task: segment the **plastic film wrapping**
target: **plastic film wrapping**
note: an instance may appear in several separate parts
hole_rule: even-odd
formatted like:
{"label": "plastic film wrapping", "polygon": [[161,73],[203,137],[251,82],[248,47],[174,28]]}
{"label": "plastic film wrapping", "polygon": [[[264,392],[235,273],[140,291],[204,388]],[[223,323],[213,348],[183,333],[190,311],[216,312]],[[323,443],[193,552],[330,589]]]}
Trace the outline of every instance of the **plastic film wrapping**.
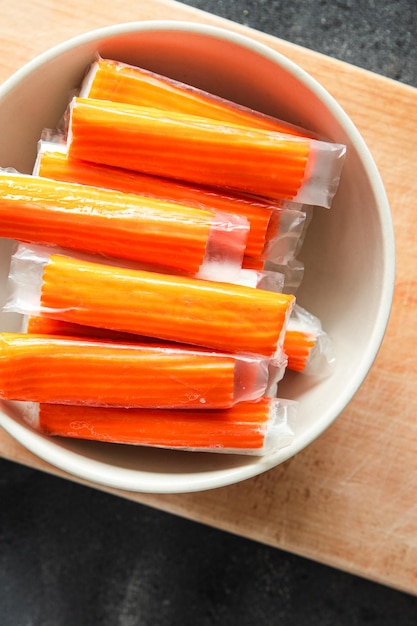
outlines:
{"label": "plastic film wrapping", "polygon": [[4,399],[93,406],[143,407],[160,408],[228,408],[241,401],[258,400],[263,396],[269,384],[269,360],[263,357],[236,355],[191,349],[184,346],[173,346],[148,343],[124,343],[105,340],[17,333],[0,333],[0,397]]}
{"label": "plastic film wrapping", "polygon": [[75,183],[53,181],[49,179],[0,171],[0,236],[39,244],[52,245],[118,259],[170,268],[174,271],[195,275],[200,271],[212,275],[216,268],[224,277],[240,270],[250,225],[245,217],[173,204],[163,201]]}
{"label": "plastic film wrapping", "polygon": [[[281,347],[290,313],[295,303],[295,296],[237,285],[201,280],[103,264],[84,260],[62,254],[53,254],[48,250],[20,245],[13,256],[9,280],[9,295],[4,310],[31,315],[45,315],[70,322],[142,335],[236,353],[253,353],[273,357]],[[41,291],[36,293],[31,284],[34,278]]]}
{"label": "plastic film wrapping", "polygon": [[217,120],[272,130],[277,130],[304,136],[310,134],[307,130],[270,116],[261,113],[179,81],[151,71],[114,60],[98,58],[92,65],[80,89],[80,97],[99,99],[172,110],[188,114],[198,115]]}
{"label": "plastic film wrapping", "polygon": [[312,205],[330,206],[340,178],[346,146],[275,132],[243,127],[179,113],[111,102],[74,97],[70,106],[68,134],[68,156],[117,167],[123,154],[124,168],[205,185],[216,181],[216,186],[232,190],[271,198],[291,200]]}
{"label": "plastic film wrapping", "polygon": [[243,402],[230,409],[222,410],[166,410],[83,407],[78,406],[24,403],[20,408],[27,422],[34,428],[49,435],[92,440],[110,443],[122,443],[191,451],[242,454],[262,456],[291,445],[295,432],[297,412],[297,403],[293,401],[268,398],[264,398],[258,402]]}

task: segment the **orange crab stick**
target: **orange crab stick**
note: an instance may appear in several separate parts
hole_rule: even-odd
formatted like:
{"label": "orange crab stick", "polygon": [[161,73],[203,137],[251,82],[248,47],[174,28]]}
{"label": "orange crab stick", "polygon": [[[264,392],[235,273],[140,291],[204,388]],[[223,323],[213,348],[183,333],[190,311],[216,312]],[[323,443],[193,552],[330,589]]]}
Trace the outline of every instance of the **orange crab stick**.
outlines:
{"label": "orange crab stick", "polygon": [[273,356],[281,345],[282,336],[295,301],[295,296],[226,283],[215,282],[112,266],[37,250],[21,245],[13,256],[9,276],[10,294],[4,310],[32,314],[42,314],[67,321],[217,349],[230,352],[244,352]]}
{"label": "orange crab stick", "polygon": [[312,334],[297,330],[286,330],[283,348],[288,358],[288,369],[295,371],[301,372],[305,369],[312,350],[316,344],[316,336]]}
{"label": "orange crab stick", "polygon": [[[152,338],[102,328],[92,327],[41,316],[27,316],[24,332],[31,334],[59,336],[75,339],[84,338],[91,340],[103,340],[116,342],[148,344],[155,342]],[[275,354],[273,359],[269,359],[268,372],[268,386],[264,388],[263,380],[264,372],[263,366],[260,364],[257,386],[261,386],[266,395],[276,395],[278,384],[282,379],[287,367],[288,357],[282,348]],[[184,348],[183,344],[159,340],[157,345],[161,348]],[[236,380],[242,381],[242,375],[238,372],[245,371],[240,366],[241,360],[239,359],[235,373],[235,390],[237,385]],[[244,396],[242,391],[239,397],[246,397],[250,400],[249,395],[251,387],[247,381],[247,375],[243,379],[246,391]]]}
{"label": "orange crab stick", "polygon": [[153,107],[192,115],[196,115],[222,121],[270,130],[277,130],[297,135],[306,136],[307,131],[280,120],[261,114],[250,109],[191,86],[139,67],[126,64],[110,59],[99,58],[92,66],[81,88],[80,96],[129,104]]}
{"label": "orange crab stick", "polygon": [[288,359],[288,369],[312,375],[327,375],[332,371],[335,361],[335,357],[333,345],[329,336],[323,329],[320,320],[314,315],[302,307],[297,303],[292,310],[291,314],[287,327],[283,347],[284,351]]}
{"label": "orange crab stick", "polygon": [[113,340],[117,342],[153,342],[153,338],[115,331],[108,329],[83,325],[58,319],[51,318],[44,315],[29,315],[25,321],[24,327],[24,331],[29,334],[50,335],[78,338]]}
{"label": "orange crab stick", "polygon": [[276,132],[242,127],[204,118],[143,107],[90,99],[74,98],[70,105],[68,135],[68,156],[156,175],[268,197],[329,206],[337,187],[345,147]]}
{"label": "orange crab stick", "polygon": [[184,450],[262,455],[272,453],[291,444],[294,437],[294,425],[296,420],[297,402],[266,397],[256,402],[242,402],[229,409],[184,410],[119,408],[104,408],[49,404],[24,404],[21,408],[24,417],[33,427],[49,435],[109,442],[131,444]]}
{"label": "orange crab stick", "polygon": [[59,182],[48,179],[13,173],[3,170],[0,174],[0,236],[30,242],[55,245],[126,260],[166,267],[193,275],[210,271],[212,264],[216,268],[218,263],[240,269],[249,229],[248,221],[242,217],[168,203],[160,200],[67,182]]}
{"label": "orange crab stick", "polygon": [[0,397],[4,399],[103,406],[185,408],[227,408],[242,400],[257,400],[264,394],[268,385],[268,358],[241,356],[192,349],[184,347],[170,347],[158,345],[108,342],[43,335],[11,333],[1,333],[0,338]]}
{"label": "orange crab stick", "polygon": [[[108,188],[127,193],[132,193],[201,209],[214,210],[239,215],[248,219],[250,227],[246,243],[245,254],[249,256],[259,256],[263,254],[266,245],[277,238],[278,233],[283,237],[286,233],[280,223],[280,213],[289,214],[291,210],[283,208],[279,202],[269,203],[258,198],[227,193],[220,190],[210,189],[156,176],[150,176],[142,173],[67,157],[65,148],[46,143],[41,143],[35,170],[35,174],[56,180]],[[296,219],[302,214],[294,211],[294,218]]]}

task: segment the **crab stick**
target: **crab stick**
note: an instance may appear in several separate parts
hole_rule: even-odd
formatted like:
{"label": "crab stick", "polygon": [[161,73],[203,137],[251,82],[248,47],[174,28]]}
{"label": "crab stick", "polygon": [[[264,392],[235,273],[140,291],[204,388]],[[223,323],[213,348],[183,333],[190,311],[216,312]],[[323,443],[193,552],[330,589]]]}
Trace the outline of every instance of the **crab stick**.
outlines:
{"label": "crab stick", "polygon": [[127,193],[134,193],[144,196],[197,208],[231,213],[248,219],[250,227],[245,248],[245,255],[255,257],[263,255],[266,249],[268,258],[282,257],[287,251],[289,246],[295,246],[297,236],[301,233],[306,213],[298,209],[298,205],[286,207],[284,202],[268,202],[259,198],[229,193],[222,190],[194,185],[183,182],[101,164],[68,157],[65,147],[41,141],[34,174],[56,180],[108,188]]}
{"label": "crab stick", "polygon": [[307,332],[296,330],[287,330],[285,336],[283,347],[288,359],[288,369],[295,371],[301,372],[305,369],[312,350],[316,344],[316,335]]}
{"label": "crab stick", "polygon": [[99,58],[92,66],[80,90],[80,96],[129,104],[154,107],[187,114],[200,116],[222,121],[270,130],[277,130],[297,135],[305,136],[308,131],[272,117],[264,115],[249,108],[211,94],[205,91],[179,81],[139,67],[130,65],[111,59]]}
{"label": "crab stick", "polygon": [[229,409],[184,410],[86,407],[69,405],[26,403],[19,406],[26,421],[34,428],[48,435],[108,442],[141,445],[183,450],[261,455],[270,454],[291,444],[294,437],[294,428],[296,421],[297,403],[293,401],[268,398],[263,398],[256,402],[242,402]]}
{"label": "crab stick", "polygon": [[2,399],[100,406],[172,408],[227,408],[243,400],[256,400],[263,396],[268,387],[269,369],[268,359],[262,357],[235,355],[176,346],[133,343],[119,343],[108,341],[32,334],[10,333],[0,333],[0,395]]}
{"label": "crab stick", "polygon": [[116,191],[9,172],[3,169],[0,173],[0,236],[28,242],[53,245],[86,252],[159,266],[163,266],[192,275],[200,273],[213,272],[220,265],[224,272],[240,269],[249,229],[246,218],[223,213],[183,206],[133,194],[124,194]]}
{"label": "crab stick", "polygon": [[42,314],[66,321],[127,332],[230,352],[243,352],[273,356],[281,345],[288,318],[295,303],[295,296],[226,283],[201,280],[97,263],[20,245],[12,257],[9,279],[9,297],[4,309],[27,314]]}
{"label": "crab stick", "polygon": [[77,338],[103,339],[121,342],[132,342],[136,341],[145,342],[149,342],[154,341],[150,338],[136,335],[129,333],[123,333],[106,329],[83,325],[58,319],[51,318],[44,315],[29,315],[25,321],[24,328],[24,332],[31,334],[61,336]]}
{"label": "crab stick", "polygon": [[287,326],[283,346],[284,351],[288,359],[287,369],[311,375],[326,375],[331,372],[335,362],[335,356],[333,344],[328,334],[323,330],[322,325],[318,317],[309,312],[297,303],[292,310]]}
{"label": "crab stick", "polygon": [[68,137],[68,152],[71,157],[175,179],[273,198],[326,206],[330,206],[339,181],[346,146],[270,131],[242,127],[205,118],[132,105],[75,97],[69,106]]}
{"label": "crab stick", "polygon": [[[129,343],[149,344],[155,341],[151,338],[97,327],[87,326],[55,319],[40,315],[35,315],[26,317],[23,332],[27,333],[48,336],[70,337],[72,340],[82,338],[90,340],[100,340]],[[262,387],[265,395],[277,395],[278,384],[282,379],[287,368],[288,361],[288,357],[282,348],[275,354],[273,359],[268,359],[268,382],[266,387]],[[157,345],[161,348],[177,348],[181,349],[185,347],[183,344],[168,342],[163,342],[159,340]],[[264,375],[264,369],[262,364],[258,380]],[[247,396],[250,388],[245,381]],[[261,362],[265,364],[265,359]]]}

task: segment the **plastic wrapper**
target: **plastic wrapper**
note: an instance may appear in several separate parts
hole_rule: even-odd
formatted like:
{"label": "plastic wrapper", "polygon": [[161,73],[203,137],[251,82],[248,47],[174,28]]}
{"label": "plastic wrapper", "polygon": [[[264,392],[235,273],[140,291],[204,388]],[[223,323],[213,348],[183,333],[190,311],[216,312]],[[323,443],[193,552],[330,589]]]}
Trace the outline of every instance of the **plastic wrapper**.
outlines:
{"label": "plastic wrapper", "polygon": [[0,236],[28,242],[53,245],[119,259],[150,264],[159,267],[168,267],[175,271],[210,278],[217,276],[222,280],[227,280],[240,271],[250,225],[244,217],[178,205],[154,199],[73,183],[53,181],[49,179],[18,174],[3,170],[0,174]]}
{"label": "plastic wrapper", "polygon": [[275,275],[279,276],[278,280],[279,284],[282,284],[282,292],[295,295],[302,282],[304,274],[304,263],[298,259],[291,259],[284,265],[280,265],[269,262],[261,258],[255,259],[247,257],[244,257],[243,266],[246,269],[259,272],[262,276],[264,273],[266,277],[271,277]]}
{"label": "plastic wrapper", "polygon": [[110,59],[98,58],[92,65],[81,87],[79,95],[83,97],[172,110],[187,114],[196,115],[213,119],[265,129],[282,131],[293,134],[305,136],[311,133],[307,130],[270,116],[258,112],[182,82],[148,70]]}
{"label": "plastic wrapper", "polygon": [[[261,256],[265,261],[277,265],[285,265],[294,258],[301,247],[307,229],[308,217],[307,213],[303,210],[287,209],[282,209],[280,212],[275,214],[278,221],[278,226],[273,237],[267,241],[263,252]],[[273,223],[274,214],[271,219]]]}
{"label": "plastic wrapper", "polygon": [[[257,400],[264,395],[270,384],[269,359],[255,356],[233,355],[217,352],[192,349],[182,346],[132,343],[20,333],[0,333],[0,395],[1,399],[98,406],[138,407],[147,408],[228,408],[241,401]],[[283,374],[282,368],[277,374],[281,379]]]}
{"label": "plastic wrapper", "polygon": [[233,284],[271,291],[279,293],[283,293],[285,288],[285,277],[284,273],[276,271],[262,270],[262,271],[251,269],[242,268],[239,273],[234,276],[229,282]]}
{"label": "plastic wrapper", "polygon": [[91,186],[109,188],[125,193],[135,193],[143,196],[197,208],[230,213],[247,219],[250,226],[245,249],[246,256],[267,258],[276,263],[285,263],[294,256],[301,245],[307,222],[307,213],[302,204],[285,201],[268,202],[259,198],[229,193],[223,190],[200,186],[124,169],[68,157],[65,140],[59,142],[60,135],[44,131],[45,139],[39,142],[38,154],[33,174],[59,181],[78,183]]}
{"label": "plastic wrapper", "polygon": [[293,309],[288,323],[284,343],[284,350],[288,357],[288,369],[301,372],[307,375],[322,376],[329,375],[333,370],[335,362],[335,353],[333,343],[329,335],[323,329],[320,320],[301,306],[296,304]]}
{"label": "plastic wrapper", "polygon": [[151,272],[88,261],[63,254],[56,254],[44,249],[21,244],[12,256],[8,285],[9,293],[4,310],[33,315],[44,315],[65,321],[126,332],[235,353],[251,353],[274,357],[282,344],[288,319],[295,302],[294,296],[243,286]]}
{"label": "plastic wrapper", "polygon": [[68,118],[68,153],[70,157],[118,167],[122,164],[128,169],[205,185],[214,185],[223,188],[275,199],[291,200],[307,204],[329,207],[338,186],[346,150],[344,145],[270,131],[244,127],[180,113],[112,102],[76,97],[71,101]]}
{"label": "plastic wrapper", "polygon": [[258,455],[271,454],[291,444],[294,438],[297,415],[297,403],[293,401],[268,398],[264,398],[256,402],[242,402],[229,409],[208,410],[191,410],[141,409],[83,407],[79,406],[29,403],[22,403],[19,407],[26,421],[35,429],[49,435],[92,440],[111,443],[120,443],[192,451]]}

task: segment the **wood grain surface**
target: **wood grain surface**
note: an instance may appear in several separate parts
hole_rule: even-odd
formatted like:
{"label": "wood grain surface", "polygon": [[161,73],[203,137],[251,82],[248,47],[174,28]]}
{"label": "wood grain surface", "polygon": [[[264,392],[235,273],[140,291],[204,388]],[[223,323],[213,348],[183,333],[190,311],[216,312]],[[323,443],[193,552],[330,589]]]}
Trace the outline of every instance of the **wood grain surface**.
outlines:
{"label": "wood grain surface", "polygon": [[[362,133],[380,169],[392,208],[397,244],[397,276],[393,311],[383,345],[367,379],[351,403],[324,435],[296,457],[267,473],[239,484],[207,492],[175,495],[158,495],[111,491],[115,494],[283,549],[411,593],[417,594],[417,387],[417,221],[415,205],[417,197],[416,157],[417,151],[417,90],[175,2],[159,0],[137,3],[126,0],[91,0],[87,6],[80,0],[64,3],[47,0],[28,0],[12,3],[8,0],[0,0],[0,83],[36,55],[57,43],[88,30],[119,22],[150,19],[182,19],[224,26],[253,37],[288,56],[321,82],[341,104]],[[33,456],[4,432],[0,432],[0,454],[5,458],[67,478],[73,479]]]}

